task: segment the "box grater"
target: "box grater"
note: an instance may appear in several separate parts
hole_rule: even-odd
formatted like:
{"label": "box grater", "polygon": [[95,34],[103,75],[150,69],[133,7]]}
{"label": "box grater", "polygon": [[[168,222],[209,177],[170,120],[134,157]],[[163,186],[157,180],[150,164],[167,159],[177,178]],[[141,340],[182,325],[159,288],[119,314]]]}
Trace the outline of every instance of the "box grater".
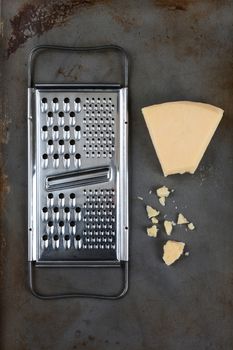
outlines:
{"label": "box grater", "polygon": [[[122,48],[115,46],[107,46],[91,48],[72,48],[53,46],[39,46],[32,51],[29,59],[28,120],[28,194],[28,253],[30,280],[30,287],[34,294],[45,299],[63,297],[85,296],[105,298],[118,298],[126,292],[128,283],[128,163],[127,157],[128,147],[127,139],[128,131],[127,98],[128,72],[128,63],[126,55]],[[42,84],[33,80],[33,70],[38,53],[42,50],[70,51],[95,53],[112,50],[121,52],[123,59],[124,84],[117,83],[107,84],[95,84],[91,82],[87,84]],[[124,285],[121,293],[114,296],[90,294],[84,294],[42,295],[36,291],[33,282],[33,267],[124,267]]]}

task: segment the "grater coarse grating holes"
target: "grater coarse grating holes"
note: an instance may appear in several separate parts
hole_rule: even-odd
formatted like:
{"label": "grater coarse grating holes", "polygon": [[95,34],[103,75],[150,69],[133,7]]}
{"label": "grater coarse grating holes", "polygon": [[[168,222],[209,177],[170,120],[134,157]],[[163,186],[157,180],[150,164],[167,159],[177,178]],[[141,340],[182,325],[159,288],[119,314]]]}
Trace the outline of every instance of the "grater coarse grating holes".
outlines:
{"label": "grater coarse grating holes", "polygon": [[[128,174],[127,153],[128,149],[127,138],[128,129],[127,98],[128,63],[124,51],[120,48],[115,46],[91,48],[71,48],[47,46],[40,46],[32,51],[29,62],[28,117],[28,146],[29,160],[28,169],[29,175],[28,222],[29,238],[28,244],[29,258],[30,286],[34,294],[45,299],[62,297],[85,296],[114,299],[120,297],[126,292],[128,283]],[[67,50],[79,52],[86,51],[120,50],[124,58],[124,65],[125,81],[124,86],[117,84],[44,84],[34,83],[32,77],[32,58],[42,50]],[[124,266],[124,284],[122,293],[112,296],[89,294],[42,295],[34,291],[32,272],[34,265],[38,267],[80,266],[99,267]]]}

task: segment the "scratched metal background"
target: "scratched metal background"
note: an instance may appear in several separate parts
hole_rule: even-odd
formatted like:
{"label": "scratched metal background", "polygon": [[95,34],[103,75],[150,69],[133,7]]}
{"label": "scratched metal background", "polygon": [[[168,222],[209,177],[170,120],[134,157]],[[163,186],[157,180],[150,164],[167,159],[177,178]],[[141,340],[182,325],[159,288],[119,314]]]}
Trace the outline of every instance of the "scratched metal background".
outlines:
{"label": "scratched metal background", "polygon": [[[85,0],[39,1],[3,0],[1,11],[2,34],[1,45],[1,71],[0,178],[1,234],[0,248],[1,328],[0,346],[2,350],[55,350],[89,349],[178,350],[195,349],[204,350],[233,349],[233,229],[233,34],[233,2],[229,0],[111,0]],[[130,231],[131,239],[130,290],[126,297],[119,301],[69,300],[44,302],[32,297],[27,288],[27,229],[27,164],[26,119],[27,56],[34,45],[46,43],[76,45],[119,44],[128,51],[130,58],[130,166],[131,210]],[[208,102],[225,108],[224,118],[195,175],[172,176],[164,180],[139,108],[149,104],[178,99],[187,99]],[[197,228],[193,233],[177,227],[172,238],[185,241],[190,254],[168,269],[161,261],[162,245],[166,238],[162,227],[157,240],[148,238],[145,233],[145,228],[148,223],[144,210],[144,203],[136,198],[142,196],[145,202],[159,207],[155,196],[148,191],[163,183],[176,190],[162,212],[173,219],[179,210],[193,220]],[[44,286],[52,282],[52,287],[58,288],[60,282],[68,288],[82,282],[92,287],[100,287],[103,279],[96,276],[77,278],[75,274],[69,275],[70,284],[61,273],[58,281],[54,274],[52,279],[45,274]],[[61,60],[56,78],[74,80],[83,74],[81,65],[71,65],[71,61]],[[43,66],[43,73],[49,72],[50,65]]]}

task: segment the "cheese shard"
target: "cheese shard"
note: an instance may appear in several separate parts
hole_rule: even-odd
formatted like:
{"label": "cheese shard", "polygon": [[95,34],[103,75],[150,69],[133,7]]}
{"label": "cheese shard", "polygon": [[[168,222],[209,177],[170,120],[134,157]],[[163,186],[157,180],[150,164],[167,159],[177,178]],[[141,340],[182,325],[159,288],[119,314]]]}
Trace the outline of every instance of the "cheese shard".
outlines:
{"label": "cheese shard", "polygon": [[159,223],[159,221],[156,217],[152,217],[151,220],[152,223],[155,224]]}
{"label": "cheese shard", "polygon": [[160,196],[159,201],[162,206],[165,206],[166,204],[166,198],[165,197],[161,197]]}
{"label": "cheese shard", "polygon": [[155,217],[159,215],[160,213],[160,212],[148,205],[146,207],[148,218],[151,219],[153,217]]}
{"label": "cheese shard", "polygon": [[159,188],[156,191],[156,193],[159,199],[160,204],[163,206],[167,205],[166,204],[166,198],[169,197],[171,191],[169,191],[169,189],[165,186],[163,186]]}
{"label": "cheese shard", "polygon": [[167,241],[163,248],[164,252],[163,255],[163,259],[166,265],[170,266],[171,265],[177,260],[178,260],[183,253],[185,245],[185,243],[176,241],[174,241],[168,240],[170,241]]}
{"label": "cheese shard", "polygon": [[178,173],[182,174],[186,172],[194,173],[198,166],[206,150],[223,115],[222,109],[209,104],[187,101],[179,101],[153,105],[141,109],[147,126],[156,152],[165,176]]}
{"label": "cheese shard", "polygon": [[151,227],[147,228],[147,235],[150,237],[157,237],[158,229],[156,225],[152,225]]}
{"label": "cheese shard", "polygon": [[158,188],[156,191],[158,197],[168,197],[170,195],[170,191],[169,190],[166,186],[161,186],[163,187]]}
{"label": "cheese shard", "polygon": [[173,227],[173,225],[172,221],[166,220],[164,222],[164,227],[167,235],[171,235]]}
{"label": "cheese shard", "polygon": [[194,230],[195,228],[194,224],[192,222],[188,224],[189,231],[190,230]]}
{"label": "cheese shard", "polygon": [[185,224],[189,224],[189,221],[185,218],[183,214],[179,213],[177,221],[177,224],[181,224],[179,225]]}

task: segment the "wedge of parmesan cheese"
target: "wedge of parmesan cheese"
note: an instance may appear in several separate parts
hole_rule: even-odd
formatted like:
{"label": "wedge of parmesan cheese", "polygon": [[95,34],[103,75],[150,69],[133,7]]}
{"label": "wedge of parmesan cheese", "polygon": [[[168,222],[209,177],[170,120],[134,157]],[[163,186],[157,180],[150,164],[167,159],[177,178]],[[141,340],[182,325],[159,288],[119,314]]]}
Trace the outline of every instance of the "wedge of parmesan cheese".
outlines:
{"label": "wedge of parmesan cheese", "polygon": [[163,259],[166,265],[170,266],[171,265],[180,258],[180,257],[183,253],[185,245],[185,243],[176,241],[172,241],[170,240],[166,242],[166,243],[163,247],[163,251],[164,251],[163,255]]}
{"label": "wedge of parmesan cheese", "polygon": [[182,174],[186,172],[194,173],[198,166],[221,120],[224,111],[220,108],[208,104],[188,101],[177,101],[153,105],[142,109],[143,114],[157,155],[161,165],[164,175],[165,176],[178,173]]}
{"label": "wedge of parmesan cheese", "polygon": [[160,212],[148,205],[146,207],[148,217],[150,220],[150,218],[158,216],[160,213]]}

